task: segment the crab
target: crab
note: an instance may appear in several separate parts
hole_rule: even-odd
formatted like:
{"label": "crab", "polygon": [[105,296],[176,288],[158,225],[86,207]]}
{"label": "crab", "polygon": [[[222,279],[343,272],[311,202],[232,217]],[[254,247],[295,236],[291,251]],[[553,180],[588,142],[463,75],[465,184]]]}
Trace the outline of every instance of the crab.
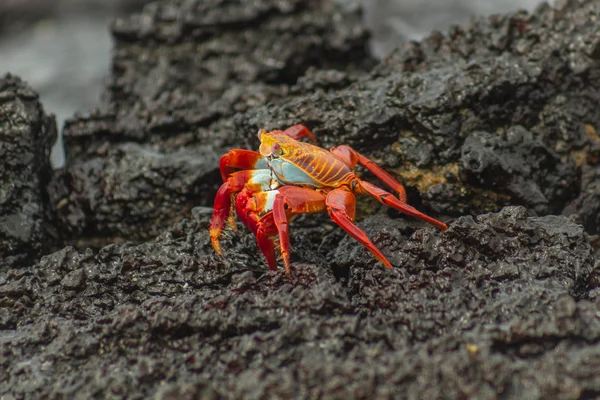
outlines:
{"label": "crab", "polygon": [[[316,143],[314,135],[303,125],[295,125],[283,130],[267,131],[263,129],[258,134],[260,145],[259,152],[235,148],[220,158],[220,171],[224,182],[216,194],[210,228],[211,243],[217,254],[222,255],[220,237],[227,223],[235,230],[234,209],[238,218],[255,235],[260,252],[265,256],[269,270],[277,270],[277,262],[275,236],[279,236],[279,246],[287,277],[291,275],[289,231],[289,221],[298,214],[322,212],[326,210],[333,221],[364,246],[386,267],[393,268],[390,262],[359,227],[354,224],[356,205],[355,195],[371,195],[381,203],[403,213],[423,220],[444,231],[448,228],[446,224],[426,215],[406,203],[406,190],[397,180],[372,161],[347,145],[341,145],[328,150],[300,140],[305,137]],[[393,194],[359,178],[354,171],[357,164],[367,169],[393,191],[397,193],[397,197]]]}

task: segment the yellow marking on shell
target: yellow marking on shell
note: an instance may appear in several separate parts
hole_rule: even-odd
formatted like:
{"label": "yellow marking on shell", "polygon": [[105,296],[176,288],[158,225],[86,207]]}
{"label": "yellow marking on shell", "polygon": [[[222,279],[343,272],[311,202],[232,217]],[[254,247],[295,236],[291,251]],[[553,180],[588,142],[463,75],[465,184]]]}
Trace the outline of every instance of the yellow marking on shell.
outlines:
{"label": "yellow marking on shell", "polygon": [[333,167],[333,165],[330,165],[329,169],[324,173],[325,178],[326,177],[330,175],[332,171]]}

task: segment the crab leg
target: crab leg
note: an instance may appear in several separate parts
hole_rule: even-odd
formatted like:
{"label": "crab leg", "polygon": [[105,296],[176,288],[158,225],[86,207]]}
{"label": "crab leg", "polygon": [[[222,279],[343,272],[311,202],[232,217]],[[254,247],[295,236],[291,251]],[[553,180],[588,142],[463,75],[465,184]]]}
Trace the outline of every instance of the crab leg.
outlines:
{"label": "crab leg", "polygon": [[[304,137],[308,137],[312,142],[317,142],[315,137],[308,128],[301,124],[297,124],[287,128],[283,131],[279,130],[276,130],[269,132],[270,134],[283,135],[287,136],[295,140],[299,140]],[[259,133],[259,139],[261,134],[267,131],[261,130]]]}
{"label": "crab leg", "polygon": [[253,234],[256,234],[256,223],[253,224],[249,221],[258,221],[258,216],[251,218],[250,213],[248,209],[248,203],[252,198],[252,192],[249,188],[244,188],[239,192],[235,198],[235,208],[238,218],[244,225],[248,227]]}
{"label": "crab leg", "polygon": [[397,180],[371,160],[357,152],[357,151],[346,145],[340,145],[342,146],[334,147],[329,150],[346,162],[351,169],[353,169],[357,163],[368,170],[372,173],[394,191],[398,193],[398,197],[402,202],[406,203],[406,192],[404,187]]}
{"label": "crab leg", "polygon": [[259,248],[265,257],[266,258],[269,270],[277,270],[277,258],[275,252],[275,244],[271,238],[278,234],[277,228],[274,221],[273,212],[269,212],[261,217],[257,224],[256,240]]}
{"label": "crab leg", "polygon": [[[265,181],[260,185],[248,185],[237,195],[235,207],[238,218],[250,229],[252,233],[256,235],[260,218],[259,215],[272,211],[274,200],[278,190],[271,190],[270,185]],[[270,175],[260,177],[270,181]]]}
{"label": "crab leg", "polygon": [[327,209],[331,219],[349,234],[364,245],[374,256],[388,268],[392,268],[392,265],[376,246],[371,241],[363,231],[353,223],[355,215],[355,210],[356,202],[354,194],[346,187],[341,187],[331,191],[327,196],[326,201]]}
{"label": "crab leg", "polygon": [[253,170],[246,170],[231,174],[220,187],[215,197],[214,204],[214,209],[210,225],[210,235],[212,245],[218,255],[222,254],[219,238],[225,226],[225,222],[228,218],[230,225],[235,222],[230,218],[231,210],[231,202],[233,195],[243,189],[246,182],[251,178]]}
{"label": "crab leg", "polygon": [[252,191],[268,190],[271,182],[271,174],[270,170],[244,170],[232,173],[221,186],[217,192],[214,203],[214,209],[211,221],[210,228],[211,243],[217,254],[222,255],[219,238],[225,226],[225,222],[228,218],[230,224],[235,230],[235,223],[231,217],[232,203],[232,197],[246,187]]}
{"label": "crab leg", "polygon": [[259,248],[265,257],[270,270],[277,270],[277,260],[275,252],[275,246],[271,238],[278,234],[271,210],[261,217],[259,217],[259,213],[272,206],[272,198],[270,205],[263,201],[269,197],[274,197],[276,191],[253,193],[248,188],[244,188],[236,197],[236,210],[238,217],[251,231],[255,236]]}
{"label": "crab leg", "polygon": [[318,142],[314,136],[311,132],[306,126],[299,124],[287,128],[281,133],[296,140],[300,140],[302,138],[306,136],[313,142]]}
{"label": "crab leg", "polygon": [[[289,218],[296,214],[324,211],[325,207],[325,196],[321,193],[308,188],[289,186],[284,186],[276,190],[252,193],[248,188],[244,188],[238,195],[236,199],[236,209],[238,216],[255,235],[259,248],[266,258],[270,270],[277,270],[277,263],[274,244],[271,238],[279,234],[282,254],[288,275],[290,271],[289,254],[289,239],[288,224]],[[260,219],[257,214],[267,211]]]}
{"label": "crab leg", "polygon": [[324,194],[313,189],[305,187],[289,186],[280,187],[273,203],[273,215],[275,224],[279,235],[280,248],[287,276],[291,274],[290,257],[289,234],[288,227],[290,217],[296,214],[321,212],[326,208],[326,198]]}
{"label": "crab leg", "polygon": [[[230,151],[221,157],[220,162],[220,171],[223,181],[226,182],[229,177],[233,174],[236,169],[252,170],[255,169],[263,169],[267,168],[266,160],[258,152],[241,149],[235,149]],[[232,213],[229,213],[229,225],[235,230],[236,225]]]}
{"label": "crab leg", "polygon": [[357,193],[366,194],[373,196],[381,203],[385,205],[393,208],[405,214],[419,218],[437,227],[442,231],[448,230],[448,226],[444,223],[426,215],[406,203],[399,200],[392,194],[368,182],[360,180],[357,186]]}

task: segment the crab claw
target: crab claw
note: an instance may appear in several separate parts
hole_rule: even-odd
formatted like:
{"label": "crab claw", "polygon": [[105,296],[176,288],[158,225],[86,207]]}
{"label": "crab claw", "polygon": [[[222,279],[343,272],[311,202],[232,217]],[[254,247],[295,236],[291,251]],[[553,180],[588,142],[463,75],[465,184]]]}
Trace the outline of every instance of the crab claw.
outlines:
{"label": "crab claw", "polygon": [[257,152],[249,150],[239,149],[234,149],[221,157],[220,162],[220,170],[223,181],[226,181],[236,169],[247,169],[262,168],[266,167],[262,156]]}
{"label": "crab claw", "polygon": [[231,206],[231,187],[229,181],[226,181],[219,189],[216,195],[214,205],[214,210],[209,230],[211,239],[211,243],[215,251],[218,255],[222,255],[222,253],[219,238],[225,226],[225,224],[230,214]]}
{"label": "crab claw", "polygon": [[[238,192],[242,190],[248,182],[250,182],[255,175],[259,175],[253,170],[243,170],[231,173],[224,183],[220,187],[215,197],[213,214],[210,226],[210,234],[212,246],[219,255],[222,255],[219,239],[227,220],[234,231],[237,229],[233,215],[232,200]],[[263,173],[259,178],[265,174]]]}

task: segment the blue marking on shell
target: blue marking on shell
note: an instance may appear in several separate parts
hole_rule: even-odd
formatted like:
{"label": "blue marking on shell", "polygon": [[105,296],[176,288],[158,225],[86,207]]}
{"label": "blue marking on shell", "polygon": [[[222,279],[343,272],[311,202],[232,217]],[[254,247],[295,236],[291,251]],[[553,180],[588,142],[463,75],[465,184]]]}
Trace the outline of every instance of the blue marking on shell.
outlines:
{"label": "blue marking on shell", "polygon": [[262,157],[255,163],[254,168],[255,169],[269,169],[269,167],[268,162],[266,157]]}
{"label": "blue marking on shell", "polygon": [[269,167],[273,172],[275,174],[278,181],[283,184],[289,184],[304,185],[317,187],[320,185],[311,176],[294,165],[280,158],[274,158],[268,161]]}

